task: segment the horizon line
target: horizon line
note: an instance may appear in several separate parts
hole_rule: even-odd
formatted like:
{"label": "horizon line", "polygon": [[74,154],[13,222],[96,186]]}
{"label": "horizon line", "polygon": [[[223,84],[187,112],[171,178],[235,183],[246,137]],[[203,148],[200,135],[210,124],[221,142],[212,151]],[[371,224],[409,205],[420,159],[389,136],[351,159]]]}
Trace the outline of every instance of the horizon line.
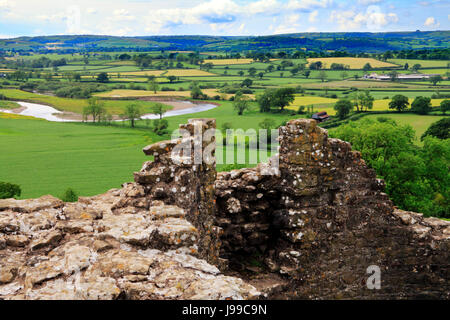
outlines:
{"label": "horizon line", "polygon": [[423,30],[418,29],[414,30],[408,30],[386,31],[372,32],[374,31],[318,31],[286,33],[279,33],[259,35],[224,35],[192,34],[176,34],[132,35],[126,35],[118,36],[120,35],[97,34],[53,34],[31,35],[23,35],[13,36],[5,38],[0,38],[0,40],[11,40],[21,38],[54,37],[77,36],[102,36],[122,38],[131,38],[154,37],[187,37],[191,36],[206,37],[255,37],[278,36],[284,36],[300,34],[321,34],[325,33],[330,34],[351,34],[358,33],[375,34],[398,33],[440,32],[450,32],[450,30]]}

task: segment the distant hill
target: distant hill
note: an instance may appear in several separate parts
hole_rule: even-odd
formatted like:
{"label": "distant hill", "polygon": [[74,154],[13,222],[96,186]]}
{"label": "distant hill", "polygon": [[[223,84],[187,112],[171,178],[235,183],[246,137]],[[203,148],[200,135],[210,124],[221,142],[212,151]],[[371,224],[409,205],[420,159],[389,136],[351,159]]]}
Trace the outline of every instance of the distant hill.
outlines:
{"label": "distant hill", "polygon": [[171,50],[221,51],[236,52],[255,50],[261,51],[268,50],[300,50],[305,49],[315,51],[324,51],[328,50],[354,52],[383,52],[389,50],[450,48],[450,31],[429,31],[425,32],[417,31],[415,32],[361,33],[305,33],[263,36],[157,36],[123,37],[88,35],[60,36],[22,37],[0,40],[0,50],[7,51],[36,52],[52,52],[56,51],[70,52],[90,50],[105,51],[148,51]]}

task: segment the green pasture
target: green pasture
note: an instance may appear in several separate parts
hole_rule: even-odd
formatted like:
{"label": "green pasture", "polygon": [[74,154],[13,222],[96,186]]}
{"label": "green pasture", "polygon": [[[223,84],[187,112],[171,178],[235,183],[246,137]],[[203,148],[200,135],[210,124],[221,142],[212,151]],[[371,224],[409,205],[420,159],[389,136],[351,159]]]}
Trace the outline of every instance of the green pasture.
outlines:
{"label": "green pasture", "polygon": [[416,132],[416,145],[423,145],[423,143],[419,140],[422,135],[428,128],[431,124],[445,117],[443,116],[420,115],[412,114],[407,114],[392,114],[372,115],[368,115],[364,118],[370,118],[375,119],[379,117],[385,117],[390,118],[394,120],[399,124],[404,125],[408,124],[412,126]]}
{"label": "green pasture", "polygon": [[0,119],[0,147],[4,152],[0,152],[0,181],[6,181],[18,184],[22,187],[22,198],[38,197],[45,194],[60,195],[70,186],[84,196],[93,195],[104,192],[112,188],[119,188],[122,183],[133,180],[133,172],[139,170],[146,158],[140,149],[146,145],[154,141],[154,137],[147,131],[116,127],[106,127],[83,124],[59,123],[49,122],[42,120],[18,120]]}

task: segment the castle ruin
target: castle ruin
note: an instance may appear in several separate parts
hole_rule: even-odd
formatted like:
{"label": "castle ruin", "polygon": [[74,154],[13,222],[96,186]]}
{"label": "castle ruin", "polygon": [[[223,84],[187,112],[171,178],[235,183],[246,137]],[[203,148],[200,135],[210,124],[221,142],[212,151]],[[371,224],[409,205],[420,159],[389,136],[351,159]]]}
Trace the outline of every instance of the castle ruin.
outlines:
{"label": "castle ruin", "polygon": [[[142,170],[134,174],[135,181],[96,197],[82,198],[76,203],[65,203],[50,196],[29,200],[0,199],[0,299],[266,299],[275,298],[298,299],[450,299],[450,222],[396,209],[384,192],[384,182],[376,178],[375,171],[367,167],[359,152],[352,151],[349,143],[328,137],[328,133],[313,120],[292,120],[279,129],[280,150],[276,160],[280,167],[274,169],[270,163],[260,164],[255,168],[216,173],[214,161],[192,161],[196,154],[184,154],[175,159],[171,152],[182,144],[194,148],[214,145],[214,135],[208,140],[196,140],[194,133],[215,128],[215,119],[194,119],[179,127],[192,135],[174,140],[159,142],[143,149],[146,154],[154,156],[154,161],[145,162]],[[380,288],[369,288],[366,282],[374,268],[381,272]]]}

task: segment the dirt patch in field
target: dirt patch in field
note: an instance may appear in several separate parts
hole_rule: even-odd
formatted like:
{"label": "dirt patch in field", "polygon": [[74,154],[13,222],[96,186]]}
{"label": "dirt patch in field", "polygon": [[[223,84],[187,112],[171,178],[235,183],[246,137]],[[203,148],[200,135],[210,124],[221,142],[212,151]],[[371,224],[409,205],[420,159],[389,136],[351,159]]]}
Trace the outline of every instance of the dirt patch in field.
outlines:
{"label": "dirt patch in field", "polygon": [[0,107],[0,112],[11,112],[16,114],[20,114],[22,111],[26,110],[26,107],[19,107],[21,108],[9,109],[1,109]]}

